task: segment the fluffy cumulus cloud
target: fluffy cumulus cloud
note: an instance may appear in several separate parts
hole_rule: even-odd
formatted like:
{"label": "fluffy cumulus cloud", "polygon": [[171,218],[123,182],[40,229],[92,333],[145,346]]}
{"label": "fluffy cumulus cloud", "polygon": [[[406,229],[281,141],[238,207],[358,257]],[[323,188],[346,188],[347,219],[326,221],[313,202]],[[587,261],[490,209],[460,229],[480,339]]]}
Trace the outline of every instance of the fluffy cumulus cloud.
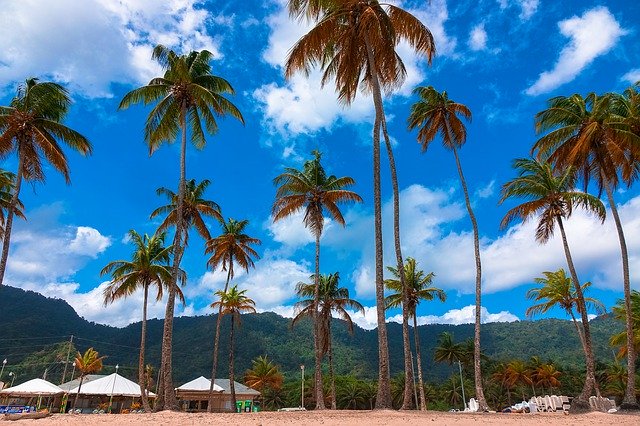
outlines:
{"label": "fluffy cumulus cloud", "polygon": [[[329,130],[339,122],[357,123],[370,120],[373,115],[373,106],[369,97],[359,94],[348,109],[338,103],[333,85],[330,81],[325,88],[321,87],[321,73],[317,70],[313,70],[308,77],[298,73],[283,84],[271,83],[263,85],[253,92],[253,97],[257,100],[264,115],[264,122],[272,132],[289,135],[312,134],[320,130]],[[271,30],[267,47],[264,52],[263,59],[276,69],[283,69],[289,50],[311,27],[311,23],[304,21],[300,22],[292,20],[287,13],[285,0],[277,0],[279,7],[273,15],[266,19]],[[408,9],[432,30],[439,55],[452,55],[455,48],[455,40],[447,35],[444,28],[444,22],[449,18],[445,0],[435,0],[417,9]],[[403,59],[407,70],[406,80],[397,93],[408,96],[412,88],[424,79],[423,66],[424,58],[417,58],[406,43],[401,43],[398,47],[398,52]]]}
{"label": "fluffy cumulus cloud", "polygon": [[470,48],[475,51],[483,50],[486,49],[487,39],[487,34],[484,28],[484,24],[478,24],[471,30],[468,43]]}
{"label": "fluffy cumulus cloud", "polygon": [[[279,253],[267,252],[262,259],[256,262],[255,269],[248,274],[244,270],[236,271],[233,284],[247,290],[247,296],[253,299],[260,310],[273,310],[294,298],[296,283],[309,280],[309,276],[313,273],[306,264],[300,264],[292,260],[281,257]],[[226,272],[220,270],[213,272],[206,272],[195,285],[189,286],[186,290],[186,297],[202,296],[223,289],[226,281]]]}
{"label": "fluffy cumulus cloud", "polygon": [[172,0],[160,2],[153,0],[132,0],[127,2],[108,0],[57,0],[53,2],[44,2],[36,0],[21,0],[7,3],[0,12],[0,37],[5,47],[0,52],[0,87],[5,87],[28,76],[38,76],[51,78],[63,83],[68,83],[73,91],[77,91],[88,97],[107,97],[111,95],[110,86],[113,82],[138,84],[147,81],[159,72],[157,65],[150,60],[153,45],[160,43],[179,50],[208,49],[216,56],[220,56],[216,41],[206,31],[208,13],[200,7],[203,0]]}
{"label": "fluffy cumulus cloud", "polygon": [[584,69],[598,57],[611,50],[626,32],[606,7],[600,6],[587,11],[581,16],[574,16],[558,23],[561,34],[570,39],[569,43],[561,50],[559,57],[552,70],[541,73],[535,83],[526,90],[527,95],[539,95],[549,92],[563,84],[571,81]]}
{"label": "fluffy cumulus cloud", "polygon": [[633,69],[623,75],[621,79],[623,81],[633,84],[640,82],[640,68],[636,68],[638,69]]}

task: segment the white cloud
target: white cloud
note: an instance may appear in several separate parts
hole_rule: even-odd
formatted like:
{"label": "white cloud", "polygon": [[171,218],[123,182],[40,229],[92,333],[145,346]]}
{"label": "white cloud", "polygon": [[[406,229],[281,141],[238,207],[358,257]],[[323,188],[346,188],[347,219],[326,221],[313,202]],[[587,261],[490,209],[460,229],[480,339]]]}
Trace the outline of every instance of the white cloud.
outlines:
{"label": "white cloud", "polygon": [[53,2],[44,2],[37,0],[23,0],[7,3],[0,12],[0,38],[5,46],[0,52],[0,87],[7,86],[30,76],[47,77],[70,85],[72,91],[79,92],[88,97],[111,97],[110,85],[115,82],[129,84],[145,83],[159,72],[159,68],[151,60],[151,50],[153,45],[160,43],[179,50],[208,49],[217,57],[221,56],[216,42],[207,34],[206,25],[209,12],[199,7],[201,0],[172,0],[161,2],[153,0],[131,0],[126,2],[109,0],[57,0]]}
{"label": "white cloud", "polygon": [[468,43],[472,50],[477,51],[486,49],[487,39],[487,34],[484,28],[484,24],[478,24],[471,30]]}
{"label": "white cloud", "polygon": [[640,68],[636,68],[631,70],[622,76],[621,79],[623,81],[630,82],[628,83],[634,84],[640,81]]}
{"label": "white cloud", "polygon": [[[373,115],[373,104],[369,96],[359,94],[347,109],[338,103],[332,82],[328,82],[325,88],[320,87],[321,73],[316,69],[307,77],[301,74],[296,74],[283,85],[272,83],[264,85],[253,92],[253,96],[259,103],[264,115],[264,121],[271,131],[286,135],[312,134],[320,130],[330,130],[334,125],[344,122],[350,123],[371,122]],[[286,0],[278,0],[279,8],[273,15],[267,18],[267,22],[271,29],[268,45],[263,54],[263,59],[274,68],[283,69],[289,51],[294,45],[311,27],[311,23],[295,21],[290,18],[285,6]],[[435,0],[421,9],[409,10],[431,29],[435,39],[438,55],[452,55],[455,47],[456,40],[448,37],[444,29],[444,22],[449,18],[445,0]],[[408,96],[415,85],[424,80],[422,67],[425,62],[424,58],[418,58],[411,50],[407,44],[403,42],[398,47],[399,54],[403,59],[407,72],[407,77],[402,87],[396,92],[400,95]]]}
{"label": "white cloud", "polygon": [[[305,211],[301,210],[281,220],[274,222],[272,217],[263,223],[263,227],[268,230],[274,241],[281,243],[289,247],[294,248],[300,247],[315,242],[315,238],[309,230],[305,226],[303,220]],[[334,221],[326,217],[324,219],[323,237],[334,228]]]}
{"label": "white cloud", "polygon": [[[417,319],[418,325],[435,324],[450,324],[455,325],[475,323],[475,305],[469,305],[459,309],[452,309],[439,316],[431,315],[422,316],[418,315]],[[373,329],[377,327],[377,315],[376,306],[366,307],[364,314],[357,312],[350,311],[351,317],[356,324],[365,329]],[[509,322],[518,321],[519,318],[507,311],[503,311],[496,313],[490,313],[485,307],[481,307],[481,323],[502,322]],[[402,315],[398,314],[387,318],[388,322],[402,323]]]}
{"label": "white cloud", "polygon": [[82,226],[76,228],[76,237],[70,242],[68,247],[70,252],[76,254],[88,256],[96,258],[98,254],[103,252],[111,243],[111,241],[109,237],[102,236],[99,231],[93,228]]}
{"label": "white cloud", "polygon": [[[525,21],[529,19],[534,15],[538,8],[540,1],[538,0],[518,0],[510,2],[520,7],[521,11],[519,17],[520,19]],[[504,10],[511,5],[509,0],[497,0],[501,10]]]}
{"label": "white cloud", "polygon": [[495,179],[493,179],[484,187],[478,188],[478,189],[475,193],[475,195],[479,198],[483,199],[488,198],[494,195],[495,191]]}
{"label": "white cloud", "polygon": [[525,91],[529,95],[538,95],[549,92],[563,84],[571,81],[596,58],[606,53],[614,47],[620,37],[627,34],[606,7],[600,6],[586,11],[581,17],[575,16],[558,23],[561,34],[569,38],[569,42],[562,50],[557,61],[552,70],[541,73],[537,81]]}

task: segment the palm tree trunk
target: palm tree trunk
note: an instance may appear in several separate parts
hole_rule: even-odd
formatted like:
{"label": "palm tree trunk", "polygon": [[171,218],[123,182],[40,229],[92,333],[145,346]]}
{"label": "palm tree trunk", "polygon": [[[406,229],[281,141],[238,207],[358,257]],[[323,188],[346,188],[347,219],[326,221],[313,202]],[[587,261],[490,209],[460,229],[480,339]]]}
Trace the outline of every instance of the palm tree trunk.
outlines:
{"label": "palm tree trunk", "polygon": [[600,394],[596,386],[595,375],[595,366],[591,343],[590,328],[584,297],[582,290],[572,258],[567,240],[563,222],[561,217],[556,217],[561,234],[566,258],[568,266],[574,285],[576,291],[578,310],[581,316],[583,333],[586,364],[586,378],[582,392],[578,397],[574,399],[571,405],[571,411],[575,412],[586,411],[590,410],[588,399],[596,388],[596,393]]}
{"label": "palm tree trunk", "polygon": [[[213,392],[217,370],[218,361],[219,341],[221,325],[222,315],[222,305],[220,305],[216,320],[216,326],[214,340],[213,358],[210,387],[209,391],[207,412],[211,413],[213,408]],[[230,260],[230,264],[224,289],[225,294],[227,292],[230,280],[233,273],[233,257],[231,256]]]}
{"label": "palm tree trunk", "polygon": [[147,307],[149,283],[145,283],[144,287],[143,310],[141,329],[141,338],[139,360],[139,382],[141,394],[141,400],[143,408],[146,412],[150,412],[151,410],[148,399],[146,389],[145,364],[145,351],[146,339],[147,317]]}
{"label": "palm tree trunk", "polygon": [[163,409],[174,410],[178,408],[173,385],[172,372],[172,337],[176,290],[181,259],[184,251],[183,243],[184,239],[183,208],[185,191],[186,171],[186,105],[184,101],[181,106],[181,115],[180,119],[181,133],[180,174],[179,187],[177,205],[177,218],[175,234],[173,243],[174,257],[173,261],[171,282],[165,315],[162,345],[162,355],[161,366],[163,373],[163,377],[161,389],[163,396],[163,404],[157,409]]}
{"label": "palm tree trunk", "polygon": [[[414,402],[413,397],[414,387],[413,368],[411,358],[411,353],[409,329],[408,290],[406,287],[406,278],[404,272],[404,265],[401,247],[400,230],[400,212],[399,189],[395,160],[390,139],[388,134],[381,93],[378,86],[378,90],[374,90],[373,96],[377,98],[378,102],[381,107],[381,126],[389,162],[393,194],[393,205],[394,215],[393,219],[394,237],[394,245],[396,257],[397,268],[402,290],[402,324],[404,359],[405,381],[402,410],[414,409]],[[373,71],[373,78],[377,79],[377,73]]]}
{"label": "palm tree trunk", "polygon": [[[378,334],[379,369],[378,386],[375,408],[380,409],[392,409],[392,404],[390,380],[389,355],[384,302],[383,255],[381,190],[380,167],[380,129],[383,112],[380,100],[374,96],[374,103],[376,112],[373,136],[373,169],[374,191],[374,218],[375,240],[375,279]],[[364,35],[370,69],[375,73],[375,62],[371,45],[368,36]],[[373,91],[380,91],[379,83],[377,77],[372,79]]]}
{"label": "palm tree trunk", "polygon": [[627,351],[627,379],[625,392],[621,407],[624,409],[640,409],[635,392],[635,365],[636,357],[634,343],[634,334],[632,317],[631,313],[631,299],[629,269],[628,253],[625,236],[614,198],[611,186],[607,181],[605,188],[617,231],[620,245],[623,270],[623,283],[625,310],[627,314],[626,319]]}
{"label": "palm tree trunk", "polygon": [[314,349],[315,361],[315,383],[314,387],[316,403],[315,410],[325,410],[322,375],[322,357],[320,341],[320,325],[319,304],[320,298],[319,293],[320,271],[320,233],[317,233],[315,237],[315,263],[314,286],[313,328]]}
{"label": "palm tree trunk", "polygon": [[79,396],[83,382],[84,378],[84,374],[81,374],[80,379],[78,390],[75,397],[73,406],[73,410],[75,411],[77,404]]}
{"label": "palm tree trunk", "polygon": [[335,377],[333,365],[333,351],[332,344],[331,321],[331,315],[328,319],[327,343],[328,347],[327,348],[328,359],[330,380],[330,386],[331,410],[337,410],[336,394],[335,381]]}
{"label": "palm tree trunk", "polygon": [[235,315],[233,312],[231,315],[230,333],[229,364],[229,378],[231,398],[232,405],[232,409],[235,413],[236,407],[235,379],[234,376],[234,333]]}
{"label": "palm tree trunk", "polygon": [[480,339],[481,317],[481,293],[482,279],[481,262],[479,240],[479,232],[476,218],[471,205],[468,190],[457,151],[454,145],[453,152],[465,199],[465,202],[473,228],[474,240],[474,250],[476,267],[475,300],[475,317],[474,340],[474,376],[476,396],[478,404],[478,411],[488,411],[488,406],[483,391],[481,367],[481,344]]}
{"label": "palm tree trunk", "polygon": [[581,329],[573,312],[573,310],[569,310],[569,313],[571,317],[578,334],[583,350],[586,353],[584,337]]}
{"label": "palm tree trunk", "polygon": [[420,410],[422,411],[426,410],[426,401],[423,382],[423,378],[421,360],[421,353],[419,336],[419,332],[417,324],[417,320],[415,312],[413,313],[414,335],[414,340],[416,352],[418,381],[420,400]]}
{"label": "palm tree trunk", "polygon": [[16,182],[13,194],[9,204],[3,237],[3,246],[0,261],[0,287],[3,285],[5,272],[7,264],[10,245],[12,226],[16,207],[18,202],[21,185],[23,174],[22,165],[23,163],[22,156],[19,151],[18,156],[18,165],[16,177]]}

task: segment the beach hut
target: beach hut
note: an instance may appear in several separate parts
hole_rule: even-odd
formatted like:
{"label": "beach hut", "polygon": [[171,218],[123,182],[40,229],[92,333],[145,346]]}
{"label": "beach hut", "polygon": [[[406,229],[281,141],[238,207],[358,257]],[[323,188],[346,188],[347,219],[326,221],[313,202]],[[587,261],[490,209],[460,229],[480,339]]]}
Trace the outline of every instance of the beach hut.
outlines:
{"label": "beach hut", "polygon": [[[119,412],[125,409],[129,409],[136,400],[140,398],[141,393],[140,386],[136,383],[114,372],[113,374],[96,378],[90,381],[84,381],[81,387],[76,386],[68,391],[70,402],[79,391],[79,401],[76,408],[85,409],[89,408],[108,407],[109,403],[112,402],[112,412]],[[149,398],[155,398],[154,392],[148,392]]]}
{"label": "beach hut", "polygon": [[21,403],[25,405],[33,405],[40,409],[44,397],[45,405],[51,409],[52,406],[59,406],[55,402],[59,402],[65,391],[54,384],[42,379],[36,378],[23,383],[0,391],[3,402],[12,404]]}
{"label": "beach hut", "polygon": [[[182,409],[189,412],[206,411],[208,407],[209,397],[210,380],[201,376],[176,388],[176,396]],[[214,385],[214,390],[212,411],[217,412],[230,412],[236,410],[232,405],[229,383],[229,379],[216,379]],[[236,401],[253,401],[260,396],[260,392],[245,386],[235,381]]]}

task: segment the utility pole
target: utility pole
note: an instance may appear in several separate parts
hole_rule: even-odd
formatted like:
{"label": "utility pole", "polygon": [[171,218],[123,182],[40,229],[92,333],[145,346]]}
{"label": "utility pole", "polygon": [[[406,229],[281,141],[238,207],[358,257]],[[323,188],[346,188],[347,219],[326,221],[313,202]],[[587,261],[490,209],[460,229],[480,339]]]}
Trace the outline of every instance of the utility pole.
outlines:
{"label": "utility pole", "polygon": [[67,367],[68,361],[69,363],[70,352],[73,345],[73,340],[74,336],[72,335],[71,334],[70,338],[68,350],[67,354],[64,368],[63,373],[62,380],[61,384],[65,383]]}

